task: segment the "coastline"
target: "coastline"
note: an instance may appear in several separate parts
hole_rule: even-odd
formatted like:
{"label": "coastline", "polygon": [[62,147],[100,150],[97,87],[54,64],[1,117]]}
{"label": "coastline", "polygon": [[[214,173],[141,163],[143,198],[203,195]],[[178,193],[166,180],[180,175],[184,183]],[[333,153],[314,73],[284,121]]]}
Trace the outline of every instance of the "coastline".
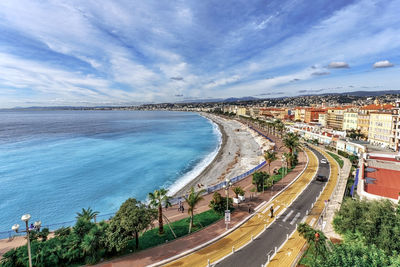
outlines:
{"label": "coastline", "polygon": [[245,172],[250,169],[258,165],[262,159],[262,150],[263,148],[258,140],[255,139],[256,135],[245,125],[235,120],[228,120],[212,114],[204,113],[200,113],[198,114],[210,120],[217,125],[221,135],[221,144],[218,152],[212,161],[196,176],[171,195],[174,197],[178,197],[186,194],[192,186],[197,190],[204,189],[220,182],[228,178],[230,179]]}

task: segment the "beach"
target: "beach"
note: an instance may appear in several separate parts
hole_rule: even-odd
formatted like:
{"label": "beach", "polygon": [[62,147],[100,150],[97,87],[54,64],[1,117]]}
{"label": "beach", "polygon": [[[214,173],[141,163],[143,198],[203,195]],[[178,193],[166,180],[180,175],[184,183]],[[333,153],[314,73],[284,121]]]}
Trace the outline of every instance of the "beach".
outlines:
{"label": "beach", "polygon": [[213,160],[199,175],[184,186],[174,194],[175,197],[184,195],[189,191],[192,186],[197,190],[203,189],[216,184],[228,178],[229,179],[233,178],[253,168],[263,161],[263,151],[271,148],[274,144],[262,138],[247,126],[235,120],[226,119],[212,114],[205,113],[201,113],[201,115],[209,119],[218,125],[220,131],[222,136],[221,146],[217,154]]}

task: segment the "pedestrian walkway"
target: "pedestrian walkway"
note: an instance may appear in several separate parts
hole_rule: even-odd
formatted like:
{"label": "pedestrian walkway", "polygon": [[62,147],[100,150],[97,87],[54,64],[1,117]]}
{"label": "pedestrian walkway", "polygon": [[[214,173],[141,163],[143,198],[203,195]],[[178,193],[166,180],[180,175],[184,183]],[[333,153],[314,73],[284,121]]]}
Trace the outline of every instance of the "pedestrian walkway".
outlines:
{"label": "pedestrian walkway", "polygon": [[333,226],[333,218],[336,211],[340,209],[344,196],[346,190],[347,182],[348,178],[350,174],[352,164],[351,164],[350,160],[344,157],[340,156],[344,163],[343,167],[340,170],[339,180],[337,186],[334,191],[326,207],[324,216],[324,220],[322,224],[323,227],[322,230],[327,237],[330,238],[341,239],[341,236],[334,231]]}
{"label": "pedestrian walkway", "polygon": [[255,215],[237,229],[214,243],[191,254],[163,266],[204,266],[209,263],[213,264],[234,252],[235,250],[239,249],[248,243],[254,238],[261,233],[272,223],[274,219],[270,218],[269,210],[272,203],[273,207],[278,217],[296,198],[303,191],[313,178],[318,168],[318,162],[316,157],[308,148],[306,152],[309,159],[309,163],[307,167],[297,180],[292,183],[284,192],[276,197],[272,202],[267,204]]}
{"label": "pedestrian walkway", "polygon": [[[331,167],[330,172],[330,178],[320,196],[316,201],[311,209],[309,215],[305,218],[304,222],[315,228],[322,224],[323,220],[320,220],[324,210],[327,202],[331,197],[332,194],[335,190],[338,180],[339,169],[338,165],[334,159],[321,149],[317,148],[328,160]],[[287,241],[278,251],[273,259],[269,262],[268,266],[291,266],[297,262],[301,256],[303,248],[306,246],[306,241],[296,230],[293,234]]]}
{"label": "pedestrian walkway", "polygon": [[[156,247],[135,253],[110,261],[98,265],[105,267],[113,266],[122,267],[134,266],[136,267],[147,266],[153,263],[158,262],[189,250],[207,242],[220,235],[226,232],[224,221],[222,220],[200,231]],[[251,193],[250,189],[254,187],[251,175],[235,184],[243,187],[246,191],[246,202],[237,207],[231,218],[231,223],[230,227],[233,227],[239,223],[248,216],[247,204],[250,204],[253,208],[264,201],[268,202],[270,198],[289,185],[301,172],[305,170],[307,162],[307,158],[304,152],[299,152],[299,164],[271,189],[267,190],[264,194],[260,193]],[[170,220],[173,221],[187,217],[187,212],[182,213],[177,211],[177,205],[172,208],[168,208],[165,212]],[[196,213],[209,209],[208,205],[212,194],[206,196],[196,209]],[[276,161],[271,164],[271,170],[273,166],[280,167],[280,162]],[[285,151],[283,146],[279,146],[281,154]],[[225,195],[225,191],[219,190],[221,194]],[[263,171],[268,171],[268,167],[264,167]],[[249,202],[250,194],[254,197]],[[282,143],[279,139],[276,143]],[[234,193],[230,191],[230,196]]]}

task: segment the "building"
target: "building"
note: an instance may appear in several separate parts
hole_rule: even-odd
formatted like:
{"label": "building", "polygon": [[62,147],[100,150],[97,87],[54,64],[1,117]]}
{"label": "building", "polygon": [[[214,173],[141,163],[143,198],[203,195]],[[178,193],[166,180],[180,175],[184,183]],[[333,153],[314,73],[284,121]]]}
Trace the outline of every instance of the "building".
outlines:
{"label": "building", "polygon": [[345,131],[349,130],[353,130],[357,129],[358,116],[358,112],[352,111],[348,111],[343,113],[343,130]]}
{"label": "building", "polygon": [[318,122],[319,120],[319,114],[324,114],[326,111],[324,109],[310,108],[305,110],[304,122],[308,123],[313,122]]}
{"label": "building", "polygon": [[400,151],[400,100],[397,100],[393,109],[393,126],[392,133],[394,136],[394,147],[393,147],[395,151]]}
{"label": "building", "polygon": [[325,127],[327,124],[326,125],[326,120],[327,114],[325,113],[320,113],[318,117],[318,122],[321,126]]}
{"label": "building", "polygon": [[327,127],[336,130],[342,130],[343,126],[343,122],[345,110],[345,108],[337,107],[335,108],[329,108],[327,112],[327,117],[326,121],[327,123]]}
{"label": "building", "polygon": [[246,114],[246,108],[244,107],[238,107],[237,109],[237,113],[235,113],[239,116],[245,116]]}
{"label": "building", "polygon": [[297,121],[299,121],[304,122],[305,120],[305,113],[306,109],[304,108],[297,107],[299,108],[295,108],[294,120]]}
{"label": "building", "polygon": [[378,146],[389,148],[394,148],[394,136],[392,133],[393,126],[392,111],[380,111],[376,112],[370,112],[370,118],[368,138],[371,144]]}
{"label": "building", "polygon": [[359,113],[357,119],[357,129],[361,131],[359,132],[365,136],[366,139],[368,137],[369,123],[369,114],[367,114]]}

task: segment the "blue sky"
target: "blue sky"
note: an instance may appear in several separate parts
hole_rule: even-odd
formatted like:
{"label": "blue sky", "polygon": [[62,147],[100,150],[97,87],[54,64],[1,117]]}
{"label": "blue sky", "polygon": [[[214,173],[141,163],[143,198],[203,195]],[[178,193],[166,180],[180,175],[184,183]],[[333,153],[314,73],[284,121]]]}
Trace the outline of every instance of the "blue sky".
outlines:
{"label": "blue sky", "polygon": [[52,105],[90,105],[129,104],[139,102],[171,102],[192,99],[251,96],[258,97],[271,97],[290,96],[307,93],[323,93],[362,90],[383,90],[400,89],[400,15],[400,1],[340,1],[300,0],[240,1],[148,1],[18,1],[0,1],[0,108],[19,106]]}

